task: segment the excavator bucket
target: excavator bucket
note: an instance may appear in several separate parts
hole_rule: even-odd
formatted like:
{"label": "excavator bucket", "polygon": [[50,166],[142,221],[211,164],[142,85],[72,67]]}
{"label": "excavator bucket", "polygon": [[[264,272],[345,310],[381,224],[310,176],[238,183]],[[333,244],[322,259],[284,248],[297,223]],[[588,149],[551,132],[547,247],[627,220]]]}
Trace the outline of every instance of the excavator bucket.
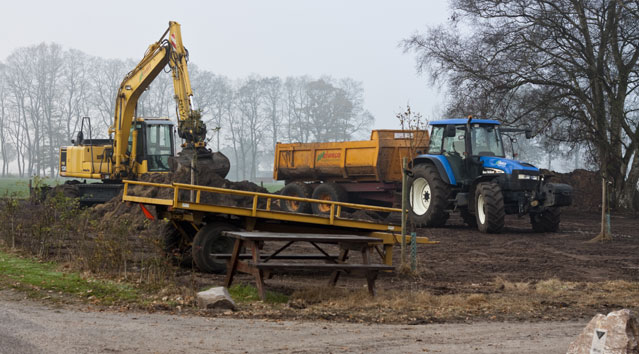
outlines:
{"label": "excavator bucket", "polygon": [[194,161],[196,170],[200,169],[213,172],[223,178],[226,177],[230,169],[230,161],[222,152],[213,152],[209,149],[203,148],[185,148],[179,152],[176,157],[171,158],[170,163],[171,170],[175,171],[182,166],[190,167],[193,159]]}

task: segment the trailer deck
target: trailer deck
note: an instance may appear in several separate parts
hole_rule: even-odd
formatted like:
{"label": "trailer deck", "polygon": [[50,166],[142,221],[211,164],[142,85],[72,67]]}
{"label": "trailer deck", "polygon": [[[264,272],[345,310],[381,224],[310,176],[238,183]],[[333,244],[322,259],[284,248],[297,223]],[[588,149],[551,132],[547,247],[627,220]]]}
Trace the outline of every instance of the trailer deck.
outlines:
{"label": "trailer deck", "polygon": [[[344,210],[367,210],[387,213],[396,212],[400,213],[402,209],[312,199],[264,193],[178,183],[167,184],[124,180],[123,201],[157,206],[165,211],[161,217],[200,223],[207,217],[214,215],[234,216],[242,219],[244,228],[248,231],[272,231],[306,233],[343,234],[347,233],[382,239],[383,251],[377,247],[378,253],[386,265],[392,264],[392,246],[401,241],[401,226],[396,224],[349,218],[344,216]],[[291,200],[299,202],[326,204],[330,205],[328,215],[301,214],[277,210],[277,204],[283,200]],[[216,205],[202,202],[202,193],[215,193],[247,197],[252,199],[251,207]],[[137,195],[131,192],[131,186],[140,186],[148,188],[170,189],[172,197],[152,197]],[[438,243],[425,237],[417,237],[417,243],[424,244]],[[191,191],[189,200],[182,200],[179,195]],[[410,241],[409,235],[406,241]]]}

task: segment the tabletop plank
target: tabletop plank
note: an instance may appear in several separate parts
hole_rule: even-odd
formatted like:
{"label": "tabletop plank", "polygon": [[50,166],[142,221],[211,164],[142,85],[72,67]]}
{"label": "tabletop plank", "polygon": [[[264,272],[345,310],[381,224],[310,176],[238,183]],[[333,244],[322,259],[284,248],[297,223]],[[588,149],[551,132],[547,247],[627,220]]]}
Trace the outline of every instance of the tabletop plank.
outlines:
{"label": "tabletop plank", "polygon": [[222,232],[226,236],[245,240],[256,241],[303,241],[329,243],[338,243],[342,242],[357,243],[381,243],[383,240],[379,238],[364,236],[344,234],[309,234],[289,233],[267,232],[228,231]]}

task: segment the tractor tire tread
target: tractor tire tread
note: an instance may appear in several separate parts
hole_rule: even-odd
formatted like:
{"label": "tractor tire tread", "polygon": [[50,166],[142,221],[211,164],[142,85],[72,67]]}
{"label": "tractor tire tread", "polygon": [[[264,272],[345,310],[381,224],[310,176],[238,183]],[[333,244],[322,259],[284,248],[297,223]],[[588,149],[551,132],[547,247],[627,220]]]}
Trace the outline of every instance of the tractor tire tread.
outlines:
{"label": "tractor tire tread", "polygon": [[505,211],[503,194],[499,185],[492,182],[482,182],[477,185],[476,200],[478,195],[482,194],[484,198],[484,206],[485,222],[483,224],[477,220],[477,226],[480,231],[486,233],[498,233],[502,231],[505,221]]}
{"label": "tractor tire tread", "polygon": [[413,175],[408,184],[410,187],[416,176],[425,178],[429,184],[431,189],[431,202],[429,209],[422,215],[418,215],[414,213],[412,207],[409,208],[409,217],[417,227],[439,227],[444,226],[450,215],[446,210],[448,203],[448,198],[451,190],[441,178],[436,167],[430,164],[419,164],[412,169]]}

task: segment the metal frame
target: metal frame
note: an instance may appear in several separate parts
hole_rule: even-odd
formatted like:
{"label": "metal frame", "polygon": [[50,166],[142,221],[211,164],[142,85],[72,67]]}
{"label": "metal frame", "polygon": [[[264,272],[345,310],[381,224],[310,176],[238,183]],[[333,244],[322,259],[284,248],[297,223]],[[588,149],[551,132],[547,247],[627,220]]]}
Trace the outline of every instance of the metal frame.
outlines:
{"label": "metal frame", "polygon": [[[258,219],[277,220],[302,225],[305,233],[325,233],[330,231],[321,229],[322,226],[330,226],[346,230],[350,233],[380,238],[382,242],[383,250],[376,246],[376,251],[388,266],[392,264],[392,249],[394,245],[400,243],[401,225],[377,223],[372,221],[348,219],[341,217],[342,208],[388,212],[401,212],[401,209],[313,199],[264,193],[244,191],[178,183],[166,184],[126,180],[124,180],[123,201],[154,205],[165,206],[171,211],[178,210],[194,212],[240,216],[253,221]],[[276,211],[271,209],[273,200],[291,200],[311,203],[330,204],[330,211],[327,216]],[[239,195],[253,198],[251,207],[224,206],[201,203],[201,192],[210,192],[224,194]],[[162,198],[154,198],[129,195],[129,185],[135,185],[160,188],[173,189],[173,195],[172,199]],[[195,202],[181,201],[178,197],[180,191],[195,191]],[[415,237],[418,244],[434,244],[438,241],[431,241],[426,237]],[[260,198],[266,199],[266,208],[258,208]],[[318,225],[317,229],[312,227],[312,225]],[[406,242],[410,242],[409,235]]]}

